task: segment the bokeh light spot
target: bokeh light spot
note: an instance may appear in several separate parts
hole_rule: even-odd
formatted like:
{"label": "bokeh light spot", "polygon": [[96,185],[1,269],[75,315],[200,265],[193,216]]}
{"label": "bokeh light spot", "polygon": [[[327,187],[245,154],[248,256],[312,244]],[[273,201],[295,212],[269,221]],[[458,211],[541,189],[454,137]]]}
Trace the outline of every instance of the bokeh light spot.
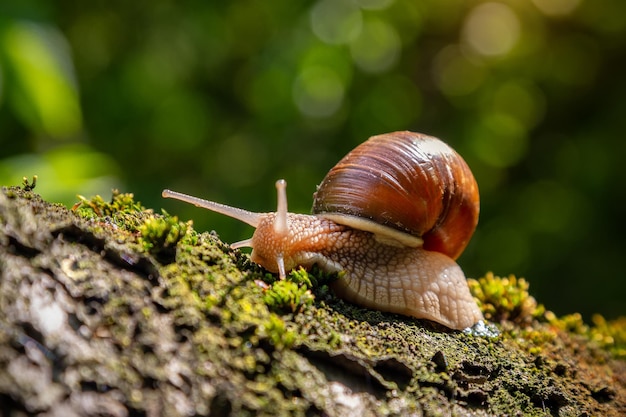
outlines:
{"label": "bokeh light spot", "polygon": [[395,0],[357,0],[357,3],[361,8],[371,10],[381,10],[386,8],[390,6],[394,1]]}
{"label": "bokeh light spot", "polygon": [[380,73],[393,67],[397,62],[400,52],[401,41],[398,35],[394,28],[385,21],[380,19],[371,18],[365,21],[359,36],[354,39],[350,44],[350,50],[354,61],[359,68],[366,72],[375,73]]}
{"label": "bokeh light spot", "polygon": [[338,74],[331,69],[326,67],[308,67],[303,70],[295,81],[293,88],[293,94],[294,100],[297,106],[302,113],[310,117],[321,118],[333,115],[340,107],[342,103],[344,95],[344,86],[342,81]]}
{"label": "bokeh light spot", "polygon": [[518,18],[514,11],[508,6],[500,3],[491,2],[481,4],[473,9],[466,18],[462,31],[462,37],[464,42],[480,55],[489,56],[499,56],[507,54],[514,47],[518,40],[520,35],[520,23]]}
{"label": "bokeh light spot", "polygon": [[325,42],[333,44],[345,44],[358,36],[362,27],[362,15],[360,10],[353,2],[345,0],[322,0],[313,6],[310,16],[312,29],[315,35],[320,39]]}
{"label": "bokeh light spot", "polygon": [[26,123],[34,129],[58,139],[72,137],[82,129],[82,114],[78,98],[78,94],[71,70],[72,64],[68,46],[61,34],[54,29],[40,24],[25,21],[7,25],[0,33],[0,49],[4,50],[6,60],[16,81],[12,87],[12,104]]}
{"label": "bokeh light spot", "polygon": [[343,85],[348,85],[351,81],[353,74],[354,66],[350,56],[346,52],[344,48],[337,48],[336,46],[325,44],[317,41],[315,44],[310,46],[303,55],[299,63],[299,67],[303,69],[308,68],[321,67],[331,69],[342,81]]}
{"label": "bokeh light spot", "polygon": [[89,196],[98,194],[104,196],[110,194],[112,188],[119,188],[122,184],[119,178],[120,169],[111,156],[98,151],[85,144],[68,144],[37,154],[23,154],[0,160],[0,183],[14,185],[21,184],[23,176],[30,178],[35,174],[39,177],[36,188],[36,192],[48,200],[58,202],[70,206],[75,203],[77,194]]}
{"label": "bokeh light spot", "polygon": [[562,16],[567,15],[574,11],[579,5],[581,1],[579,0],[532,0],[533,4],[544,14],[550,16]]}

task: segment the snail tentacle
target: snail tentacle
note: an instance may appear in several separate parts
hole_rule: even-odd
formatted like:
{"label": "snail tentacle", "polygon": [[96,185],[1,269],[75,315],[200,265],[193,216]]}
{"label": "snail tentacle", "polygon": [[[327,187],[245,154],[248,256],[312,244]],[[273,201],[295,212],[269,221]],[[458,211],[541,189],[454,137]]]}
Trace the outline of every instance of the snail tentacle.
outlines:
{"label": "snail tentacle", "polygon": [[253,227],[257,228],[263,214],[261,213],[256,213],[246,210],[207,200],[167,189],[162,191],[162,197],[167,198],[171,198],[192,204],[198,207],[207,209],[241,221]]}

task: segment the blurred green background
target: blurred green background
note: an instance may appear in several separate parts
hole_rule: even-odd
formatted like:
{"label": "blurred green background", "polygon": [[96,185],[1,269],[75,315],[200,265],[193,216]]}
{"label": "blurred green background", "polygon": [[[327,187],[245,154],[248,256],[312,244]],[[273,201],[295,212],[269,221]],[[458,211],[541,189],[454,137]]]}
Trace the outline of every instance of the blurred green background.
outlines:
{"label": "blurred green background", "polygon": [[179,202],[160,199],[161,189],[169,188],[256,211],[272,211],[275,206],[274,180],[287,178],[290,211],[309,212],[314,189],[329,168],[356,145],[374,134],[407,129],[439,136],[458,150],[472,167],[481,189],[481,220],[473,240],[459,261],[468,276],[478,277],[490,271],[527,277],[536,298],[558,314],[599,312],[609,317],[626,314],[626,274],[620,260],[626,254],[624,208],[626,189],[624,128],[626,124],[626,3],[622,0],[533,0],[485,1],[448,0],[186,1],[134,1],[4,0],[0,6],[0,185],[19,185],[23,176],[39,175],[37,191],[49,200],[73,205],[77,194],[110,196],[111,187],[133,193],[144,205],[192,219],[199,230],[216,230],[228,243],[251,235],[250,227]]}

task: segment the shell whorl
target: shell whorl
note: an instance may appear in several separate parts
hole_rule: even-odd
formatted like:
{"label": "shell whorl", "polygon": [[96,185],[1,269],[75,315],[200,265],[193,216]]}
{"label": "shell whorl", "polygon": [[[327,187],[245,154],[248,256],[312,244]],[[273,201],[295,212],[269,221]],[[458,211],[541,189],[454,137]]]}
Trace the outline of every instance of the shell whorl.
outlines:
{"label": "shell whorl", "polygon": [[314,195],[313,214],[333,213],[369,219],[376,223],[423,239],[425,249],[442,253],[455,260],[460,255],[468,243],[478,222],[479,204],[478,186],[467,164],[459,154],[439,139],[418,133],[403,131],[374,136],[354,149],[333,167],[321,183]]}

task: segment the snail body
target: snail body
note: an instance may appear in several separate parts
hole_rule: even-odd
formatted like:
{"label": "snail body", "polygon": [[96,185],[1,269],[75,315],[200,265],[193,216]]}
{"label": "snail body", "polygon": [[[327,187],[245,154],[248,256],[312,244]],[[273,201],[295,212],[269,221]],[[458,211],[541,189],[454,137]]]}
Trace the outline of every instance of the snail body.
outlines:
{"label": "snail body", "polygon": [[473,325],[483,318],[470,292],[463,272],[455,261],[467,244],[477,224],[479,207],[478,188],[466,162],[450,147],[437,138],[410,132],[396,132],[372,137],[345,156],[324,178],[314,195],[313,215],[297,214],[287,212],[286,181],[277,180],[278,206],[276,213],[255,213],[167,190],[163,190],[163,197],[171,197],[239,219],[256,228],[252,238],[230,245],[235,248],[252,247],[251,260],[284,278],[287,271],[299,266],[307,268],[315,264],[327,272],[344,272],[332,285],[335,294],[347,300],[366,307],[434,321],[454,329],[462,329]]}

